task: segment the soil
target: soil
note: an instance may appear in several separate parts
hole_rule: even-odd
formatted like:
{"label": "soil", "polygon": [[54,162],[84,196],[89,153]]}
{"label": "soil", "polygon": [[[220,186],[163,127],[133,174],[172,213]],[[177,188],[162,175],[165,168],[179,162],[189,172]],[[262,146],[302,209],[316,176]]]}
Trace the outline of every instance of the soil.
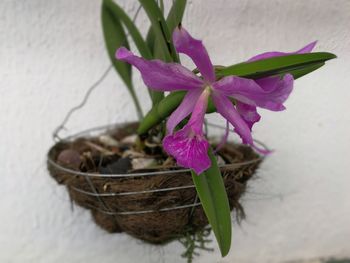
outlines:
{"label": "soil", "polygon": [[[73,202],[91,211],[94,221],[101,227],[111,233],[125,232],[139,239],[156,244],[160,244],[181,236],[188,231],[194,232],[205,227],[208,223],[201,205],[191,206],[195,203],[199,203],[192,180],[190,172],[176,166],[174,159],[168,156],[163,152],[160,139],[154,136],[142,143],[142,150],[140,150],[140,143],[136,144],[134,133],[137,128],[137,123],[132,123],[123,127],[119,127],[99,136],[80,138],[70,141],[62,141],[53,146],[48,153],[48,168],[52,177],[59,183],[66,186]],[[248,180],[253,176],[261,161],[260,157],[249,147],[239,144],[227,143],[218,153],[218,162],[222,165],[221,169],[230,203],[231,210],[235,210],[238,220],[244,218],[244,212],[239,200],[245,191]],[[109,177],[114,174],[125,174],[129,177]],[[137,176],[136,173],[148,173],[152,175],[146,176]],[[85,172],[94,174],[94,176],[86,176]],[[165,174],[151,174],[161,171]],[[170,189],[174,188],[183,187],[182,189]],[[185,208],[173,209],[180,206]],[[136,175],[130,177],[131,173]]]}

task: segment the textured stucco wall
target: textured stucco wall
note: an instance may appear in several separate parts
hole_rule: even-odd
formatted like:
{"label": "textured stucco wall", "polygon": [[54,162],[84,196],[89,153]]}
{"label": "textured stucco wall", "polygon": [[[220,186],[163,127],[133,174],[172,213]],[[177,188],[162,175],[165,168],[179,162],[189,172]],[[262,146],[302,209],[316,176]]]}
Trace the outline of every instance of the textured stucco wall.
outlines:
{"label": "textured stucco wall", "polygon": [[[339,57],[320,70],[296,82],[295,90],[286,104],[287,110],[281,113],[262,111],[263,121],[256,126],[254,135],[277,151],[262,164],[258,179],[253,181],[243,201],[248,218],[241,226],[234,225],[232,250],[227,258],[220,259],[219,252],[203,254],[196,262],[276,262],[322,256],[350,256],[350,164],[349,160],[350,132],[350,74],[350,32],[350,0],[231,1],[227,0],[201,1],[190,1],[183,24],[197,37],[203,39],[215,64],[229,64],[243,60],[259,52],[274,50],[294,50],[315,39],[320,40],[316,50],[335,52]],[[69,108],[79,103],[88,86],[98,78],[109,64],[104,48],[99,17],[100,1],[2,0],[0,4],[0,133],[0,262],[52,263],[57,262],[124,262],[182,262],[178,255],[183,251],[179,244],[173,243],[162,248],[146,245],[125,235],[109,235],[93,224],[88,212],[78,207],[71,211],[67,193],[48,176],[45,165],[45,153],[52,143],[51,133],[62,119]],[[97,125],[136,119],[130,98],[115,73],[111,73],[90,99],[86,107],[73,117],[68,126],[70,133]],[[136,1],[123,1],[130,13],[137,9]],[[143,95],[147,94],[137,74],[137,85]],[[137,22],[145,23],[144,15]],[[147,100],[143,108],[150,106]]]}

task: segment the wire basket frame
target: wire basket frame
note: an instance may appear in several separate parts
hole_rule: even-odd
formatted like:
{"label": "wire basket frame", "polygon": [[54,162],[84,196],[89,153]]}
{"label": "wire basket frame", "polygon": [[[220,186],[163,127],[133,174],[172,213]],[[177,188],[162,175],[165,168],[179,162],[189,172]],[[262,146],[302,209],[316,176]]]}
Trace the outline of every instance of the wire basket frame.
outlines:
{"label": "wire basket frame", "polygon": [[[72,185],[68,186],[70,191],[74,191],[87,196],[96,197],[101,207],[94,206],[90,204],[88,206],[92,209],[98,210],[100,212],[109,215],[131,215],[174,210],[178,209],[193,208],[201,205],[197,196],[193,202],[189,204],[167,207],[162,208],[155,210],[145,209],[147,210],[131,211],[113,211],[105,205],[102,199],[106,197],[129,196],[171,191],[195,188],[194,184],[172,187],[153,189],[145,189],[140,191],[118,192],[98,192],[93,182],[92,178],[106,178],[104,179],[113,178],[129,178],[146,177],[160,175],[164,175],[190,172],[190,169],[180,168],[175,168],[170,170],[149,172],[144,172],[124,174],[107,174],[83,172],[74,170],[63,166],[58,163],[49,155],[47,161],[49,166],[51,166],[57,170],[73,176],[81,176],[87,181],[92,191],[88,191]],[[108,125],[92,128],[66,137],[57,141],[60,142],[69,142],[80,137],[84,137],[87,138],[103,134],[108,134],[109,131],[123,127],[123,123],[118,125]],[[261,162],[264,157],[258,155],[258,158],[252,160],[230,164],[219,165],[219,168],[232,170],[246,166]],[[226,128],[219,125],[208,123],[208,126],[220,129],[224,129]],[[266,149],[268,149],[264,144],[256,140],[256,142]]]}

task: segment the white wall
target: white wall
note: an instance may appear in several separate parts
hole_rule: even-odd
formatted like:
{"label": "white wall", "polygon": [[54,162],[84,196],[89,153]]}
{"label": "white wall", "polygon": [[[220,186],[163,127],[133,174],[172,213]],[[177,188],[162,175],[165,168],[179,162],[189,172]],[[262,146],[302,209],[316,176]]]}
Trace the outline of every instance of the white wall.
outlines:
{"label": "white wall", "polygon": [[[243,201],[248,218],[241,226],[234,225],[232,250],[227,258],[220,259],[219,252],[205,253],[195,262],[281,262],[286,260],[305,259],[321,256],[350,256],[350,166],[349,157],[350,135],[350,61],[350,1],[344,0],[227,1],[190,1],[183,24],[197,37],[203,39],[215,64],[226,65],[244,60],[260,52],[274,50],[292,51],[313,40],[320,40],[315,51],[329,51],[338,55],[338,59],[330,62],[322,69],[297,81],[294,92],[287,103],[287,111],[279,113],[262,112],[263,121],[255,126],[254,136],[276,150],[263,164],[258,174],[259,178],[251,182],[249,190]],[[70,0],[51,1],[45,0],[1,0],[0,5],[0,184],[0,262],[27,262],[31,263],[72,262],[181,262],[179,256],[183,249],[177,242],[161,248],[144,244],[123,234],[117,235],[107,234],[92,223],[89,212],[77,207],[72,212],[65,189],[57,185],[48,175],[45,164],[45,153],[52,144],[51,133],[63,118],[69,108],[79,103],[90,84],[96,80],[109,65],[103,42],[100,23],[100,1]],[[73,117],[68,126],[72,132],[102,124],[136,119],[130,98],[116,75],[111,73],[100,88],[94,92],[86,107]],[[123,1],[130,13],[137,9],[136,1]],[[138,75],[137,86],[142,94],[147,94]],[[145,16],[141,16],[139,23],[145,22]],[[144,108],[149,106],[148,100]]]}

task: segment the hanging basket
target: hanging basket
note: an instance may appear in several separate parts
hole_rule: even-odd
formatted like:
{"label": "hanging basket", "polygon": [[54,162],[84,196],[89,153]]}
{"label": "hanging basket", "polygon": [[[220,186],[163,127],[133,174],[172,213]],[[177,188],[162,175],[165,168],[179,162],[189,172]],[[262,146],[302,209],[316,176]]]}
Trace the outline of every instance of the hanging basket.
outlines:
{"label": "hanging basket", "polygon": [[[96,224],[111,233],[125,232],[139,239],[156,244],[163,243],[172,239],[180,237],[189,231],[193,232],[203,229],[208,223],[195,190],[192,180],[190,171],[173,165],[166,165],[144,169],[129,169],[116,173],[107,168],[113,167],[113,163],[128,160],[112,153],[120,151],[123,146],[116,146],[116,142],[123,140],[135,132],[137,124],[131,123],[127,124],[93,129],[66,138],[56,143],[48,152],[48,169],[51,175],[58,183],[66,186],[72,201],[80,206],[90,210]],[[243,145],[228,143],[218,152],[222,163],[220,167],[224,180],[231,210],[235,210],[239,218],[245,214],[238,200],[245,191],[247,182],[253,175],[262,160],[251,148]],[[108,147],[101,141],[105,141],[108,137]]]}

